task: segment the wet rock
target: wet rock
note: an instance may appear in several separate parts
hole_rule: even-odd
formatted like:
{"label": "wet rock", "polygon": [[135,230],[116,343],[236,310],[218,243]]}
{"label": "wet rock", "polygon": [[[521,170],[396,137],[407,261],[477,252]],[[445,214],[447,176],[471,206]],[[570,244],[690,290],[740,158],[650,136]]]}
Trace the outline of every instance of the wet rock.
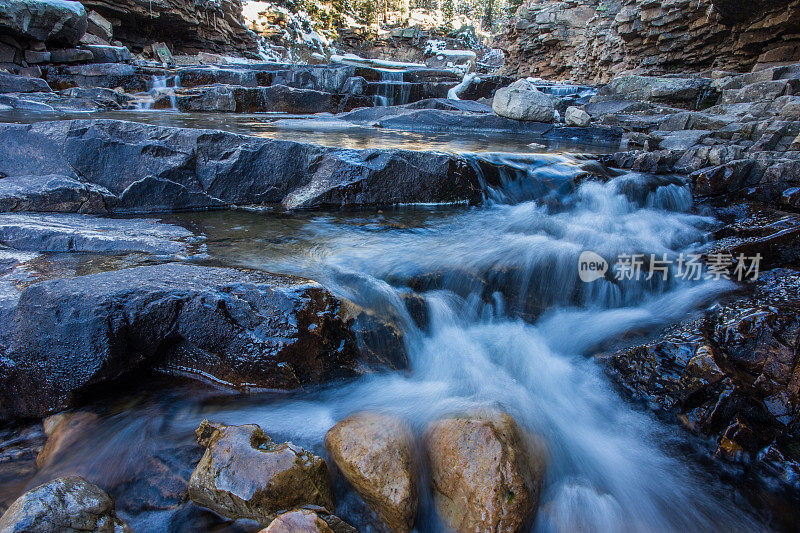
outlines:
{"label": "wet rock", "polygon": [[539,91],[527,80],[519,80],[508,86],[497,90],[493,98],[492,109],[497,115],[513,119],[549,123],[553,122],[555,109],[551,97]]}
{"label": "wet rock", "polygon": [[37,471],[36,459],[47,438],[41,422],[20,421],[15,423],[5,423],[0,429],[0,484],[5,488],[0,498],[0,509],[5,511],[18,495],[23,493],[26,487]]}
{"label": "wet rock", "polygon": [[193,233],[179,226],[161,223],[153,219],[106,219],[80,215],[4,214],[0,214],[0,243],[20,251],[99,253],[120,253],[139,252],[163,255],[176,255],[185,256],[192,255],[191,242],[199,243]]}
{"label": "wet rock", "polygon": [[732,298],[711,309],[701,318],[684,322],[667,330],[651,343],[626,349],[600,359],[614,379],[635,397],[644,400],[652,409],[669,417],[674,417],[690,430],[713,438],[717,443],[717,454],[741,459],[752,458],[765,446],[798,436],[798,405],[796,368],[800,355],[797,350],[800,333],[800,301],[797,290],[800,285],[800,276],[792,270],[777,269],[762,273],[750,287],[750,293]]}
{"label": "wet rock", "polygon": [[432,424],[425,437],[435,501],[439,515],[447,528],[459,532],[486,531],[520,532],[531,523],[538,506],[544,470],[544,455],[508,414],[496,411],[486,411],[442,419]]}
{"label": "wet rock", "polygon": [[297,533],[301,532],[316,533],[357,533],[356,529],[334,515],[327,513],[324,508],[313,506],[306,506],[305,508],[299,509],[281,514],[259,533]]}
{"label": "wet rock", "polygon": [[11,74],[6,72],[0,71],[0,93],[17,93],[46,92],[51,90],[47,82],[39,78]]}
{"label": "wet rock", "polygon": [[417,463],[415,451],[414,437],[409,426],[402,419],[377,413],[358,413],[339,422],[325,435],[325,445],[332,459],[347,480],[394,532],[409,532],[413,527],[418,506]]}
{"label": "wet rock", "polygon": [[585,111],[577,107],[571,106],[566,109],[565,116],[565,124],[569,126],[586,127],[590,122],[590,115]]}
{"label": "wet rock", "polygon": [[64,0],[0,0],[0,28],[15,35],[36,41],[72,46],[76,44],[87,29],[87,17],[86,10],[80,2]]}
{"label": "wet rock", "polygon": [[130,528],[116,514],[112,498],[98,487],[79,477],[58,478],[35,488],[19,497],[0,518],[0,532],[16,532],[35,531],[43,533],[67,533],[90,532],[102,533],[131,532]]}
{"label": "wet rock", "polygon": [[230,518],[245,518],[254,520],[262,524],[269,524],[279,512],[308,505],[318,505],[333,513],[334,504],[332,490],[325,461],[309,452],[290,443],[276,444],[257,425],[225,426],[204,421],[197,430],[198,442],[207,449],[191,476],[189,484],[189,495],[194,502]]}
{"label": "wet rock", "polygon": [[[103,200],[110,213],[184,210],[252,204],[281,204],[288,209],[366,205],[387,205],[416,202],[479,202],[481,194],[478,176],[463,157],[443,153],[397,150],[351,150],[245,136],[210,130],[169,128],[112,120],[78,120],[20,125],[0,124],[0,171],[7,176],[37,176],[23,181],[26,188],[47,180],[44,176],[61,175],[79,182],[81,192],[89,185],[106,189],[113,197]],[[34,148],[41,157],[33,159],[27,156]],[[50,210],[47,206],[39,205],[39,209]],[[24,191],[13,194],[33,195]]]}
{"label": "wet rock", "polygon": [[356,374],[358,350],[346,317],[341,314],[341,303],[316,283],[304,279],[253,271],[174,264],[164,264],[36,283],[24,290],[15,309],[13,340],[0,369],[0,416],[42,416],[70,406],[87,387],[113,380],[139,367],[162,365],[169,371],[239,387],[292,388]]}
{"label": "wet rock", "polygon": [[130,64],[116,63],[94,63],[83,65],[46,66],[42,68],[42,74],[45,80],[55,89],[66,89],[74,87],[93,88],[107,88],[111,89],[120,88],[129,93],[143,92],[149,89],[149,85],[153,76],[163,74],[163,70],[143,69]]}

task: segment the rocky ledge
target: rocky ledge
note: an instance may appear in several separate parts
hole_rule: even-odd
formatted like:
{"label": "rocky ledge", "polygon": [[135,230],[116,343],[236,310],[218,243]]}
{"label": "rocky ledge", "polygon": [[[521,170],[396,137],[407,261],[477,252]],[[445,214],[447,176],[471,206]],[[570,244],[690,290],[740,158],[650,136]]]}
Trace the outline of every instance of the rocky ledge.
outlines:
{"label": "rocky ledge", "polygon": [[161,127],[114,120],[72,120],[24,125],[0,124],[0,204],[8,210],[30,210],[105,213],[174,211],[252,205],[275,205],[286,209],[323,207],[372,206],[420,202],[480,202],[481,190],[476,171],[461,155],[397,150],[357,150],[330,148],[288,141],[263,139],[218,131]]}
{"label": "rocky ledge", "polygon": [[358,335],[359,328],[375,324],[376,318],[359,318],[359,310],[336,298],[314,282],[305,279],[254,271],[175,264],[162,264],[36,283],[25,289],[2,327],[8,334],[0,338],[3,355],[0,365],[0,418],[36,417],[67,408],[88,395],[89,390],[139,369],[154,368],[240,388],[295,388],[359,374],[383,355],[402,366],[405,354],[365,352]]}

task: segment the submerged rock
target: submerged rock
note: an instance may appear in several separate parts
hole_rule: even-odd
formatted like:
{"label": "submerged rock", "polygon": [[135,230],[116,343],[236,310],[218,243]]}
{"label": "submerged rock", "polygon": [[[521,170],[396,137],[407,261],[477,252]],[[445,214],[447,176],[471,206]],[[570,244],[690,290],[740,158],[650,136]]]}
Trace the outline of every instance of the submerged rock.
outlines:
{"label": "submerged rock", "polygon": [[257,425],[225,426],[204,421],[197,430],[198,442],[207,449],[191,476],[189,484],[189,495],[194,502],[228,517],[236,519],[244,518],[254,520],[264,525],[270,523],[282,511],[308,505],[318,505],[332,513],[334,508],[333,494],[325,461],[309,452],[290,443],[276,444]]}
{"label": "submerged rock", "polygon": [[0,518],[0,531],[4,532],[71,533],[87,532],[98,533],[130,533],[131,529],[116,515],[113,499],[98,487],[80,477],[73,476],[58,478],[35,488],[25,493],[16,500]]}
{"label": "submerged rock", "polygon": [[552,98],[538,89],[525,79],[516,81],[507,87],[502,87],[495,92],[492,104],[493,111],[498,115],[513,119],[549,123],[553,123],[555,115],[555,109]]}
{"label": "submerged rock", "polygon": [[36,458],[36,466],[40,471],[55,461],[58,456],[74,446],[80,446],[81,439],[85,438],[86,434],[98,420],[98,416],[90,412],[65,412],[47,417],[44,421],[44,431],[49,437]]}
{"label": "submerged rock", "polygon": [[425,439],[431,473],[431,480],[436,507],[440,517],[448,529],[462,533],[478,531],[518,532],[531,524],[538,506],[545,465],[544,452],[528,437],[509,414],[497,411],[482,411],[438,420],[429,427]]}
{"label": "submerged rock", "polygon": [[356,374],[358,349],[340,302],[314,281],[254,271],[175,264],[162,264],[37,283],[24,290],[16,307],[11,345],[0,363],[0,417],[41,416],[71,406],[77,395],[87,387],[113,380],[138,367],[163,365],[168,370],[239,387],[292,388]]}
{"label": "submerged rock", "polygon": [[325,445],[334,462],[347,480],[394,532],[409,532],[413,527],[418,505],[417,461],[415,451],[414,437],[409,426],[402,419],[377,413],[358,413],[339,422],[325,435]]}

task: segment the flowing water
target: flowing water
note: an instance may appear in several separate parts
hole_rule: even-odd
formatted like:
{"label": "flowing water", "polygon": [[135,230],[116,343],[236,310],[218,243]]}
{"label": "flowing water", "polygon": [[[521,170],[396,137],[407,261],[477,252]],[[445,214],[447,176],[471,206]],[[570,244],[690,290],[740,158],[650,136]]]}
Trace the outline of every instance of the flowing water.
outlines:
{"label": "flowing water", "polygon": [[[616,393],[592,355],[613,349],[623,338],[639,339],[705,308],[732,287],[721,281],[614,280],[611,276],[587,284],[578,278],[578,256],[588,249],[611,261],[620,254],[640,253],[672,256],[701,248],[714,220],[693,210],[691,195],[680,180],[628,172],[605,180],[585,179],[585,160],[567,154],[530,156],[485,153],[472,163],[501,163],[505,170],[485,181],[485,202],[481,207],[413,206],[391,210],[273,216],[243,212],[176,214],[169,219],[206,236],[206,262],[286,272],[314,278],[336,293],[393,320],[403,331],[411,367],[406,371],[370,374],[353,381],[301,392],[238,394],[172,379],[163,389],[154,381],[136,383],[138,391],[120,399],[118,392],[100,407],[103,416],[81,445],[30,481],[31,486],[58,471],[79,471],[111,489],[124,515],[138,531],[195,531],[214,523],[214,530],[247,530],[245,525],[213,521],[188,503],[176,510],[142,503],[157,479],[143,479],[136,469],[157,459],[170,470],[187,476],[198,457],[192,431],[204,417],[229,424],[257,423],[277,440],[286,439],[323,454],[322,436],[339,419],[363,409],[387,411],[406,417],[420,434],[436,416],[481,406],[499,406],[513,415],[524,428],[541,437],[548,447],[547,475],[534,531],[692,531],[757,529],[728,488],[719,486],[680,451],[676,429],[630,404]],[[340,484],[338,514],[366,531],[373,529],[361,503]],[[412,289],[425,299],[427,321],[410,315],[403,301]],[[442,530],[426,494],[417,530]]]}

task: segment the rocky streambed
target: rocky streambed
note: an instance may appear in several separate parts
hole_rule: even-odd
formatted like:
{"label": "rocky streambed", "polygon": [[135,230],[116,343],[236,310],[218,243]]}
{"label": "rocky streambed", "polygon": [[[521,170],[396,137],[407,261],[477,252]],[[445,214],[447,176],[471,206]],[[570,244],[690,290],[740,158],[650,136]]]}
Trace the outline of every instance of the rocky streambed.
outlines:
{"label": "rocky streambed", "polygon": [[798,521],[798,339],[797,90],[797,66],[775,66],[752,73],[713,72],[685,77],[625,76],[600,88],[489,76],[464,80],[446,69],[384,69],[352,65],[304,66],[261,63],[167,66],[121,58],[102,63],[85,58],[0,74],[0,475],[1,531],[42,528],[99,531],[336,531],[791,530]]}

